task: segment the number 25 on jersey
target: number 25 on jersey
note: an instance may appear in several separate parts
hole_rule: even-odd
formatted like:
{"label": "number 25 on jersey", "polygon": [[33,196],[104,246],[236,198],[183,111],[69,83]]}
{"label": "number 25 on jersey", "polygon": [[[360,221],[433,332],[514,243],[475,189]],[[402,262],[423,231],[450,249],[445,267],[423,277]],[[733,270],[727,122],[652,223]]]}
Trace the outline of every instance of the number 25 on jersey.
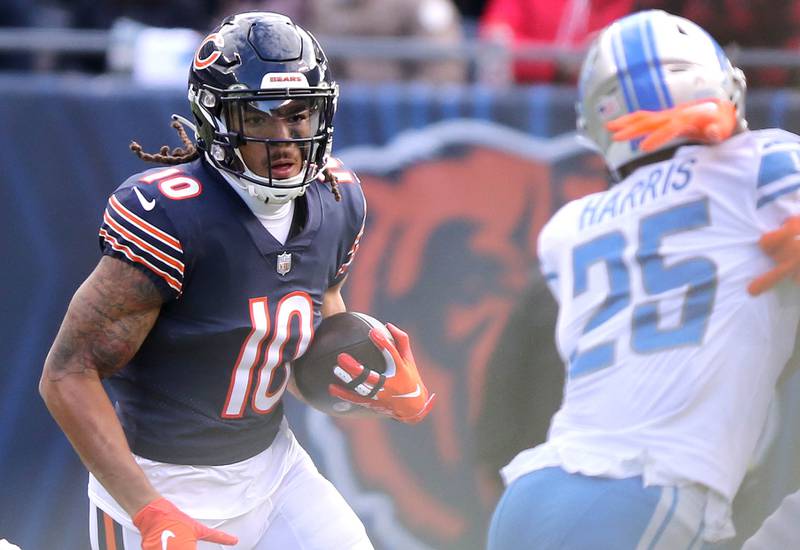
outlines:
{"label": "number 25 on jersey", "polygon": [[[613,231],[599,236],[574,248],[572,252],[573,284],[573,296],[577,297],[589,290],[589,268],[600,261],[607,266],[609,288],[604,300],[593,313],[582,329],[582,336],[595,329],[626,309],[631,303],[631,269],[640,268],[643,288],[648,298],[674,289],[685,288],[680,323],[672,328],[659,328],[658,299],[654,298],[636,304],[632,311],[629,348],[636,353],[650,353],[688,345],[697,345],[702,342],[714,302],[717,284],[717,271],[715,263],[704,257],[691,257],[667,266],[663,255],[658,252],[664,237],[701,228],[711,224],[707,198],[677,206],[642,218],[639,224],[639,245],[635,255],[636,265],[628,266],[623,258],[628,241],[621,231]],[[574,378],[614,365],[618,342],[612,339],[581,350],[580,341],[570,357],[569,376]]]}

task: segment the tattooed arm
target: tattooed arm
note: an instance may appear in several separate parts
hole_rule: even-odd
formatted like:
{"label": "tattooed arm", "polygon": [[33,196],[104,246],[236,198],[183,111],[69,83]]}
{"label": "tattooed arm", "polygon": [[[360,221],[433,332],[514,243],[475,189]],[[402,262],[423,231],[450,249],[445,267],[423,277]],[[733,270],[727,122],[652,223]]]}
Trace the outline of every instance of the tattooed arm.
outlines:
{"label": "tattooed arm", "polygon": [[134,460],[111,402],[100,381],[123,367],[136,352],[156,321],[163,301],[155,286],[143,273],[119,260],[105,256],[75,294],[46,360],[39,386],[40,393],[52,415],[61,427],[86,466],[132,517],[143,506],[159,496]]}

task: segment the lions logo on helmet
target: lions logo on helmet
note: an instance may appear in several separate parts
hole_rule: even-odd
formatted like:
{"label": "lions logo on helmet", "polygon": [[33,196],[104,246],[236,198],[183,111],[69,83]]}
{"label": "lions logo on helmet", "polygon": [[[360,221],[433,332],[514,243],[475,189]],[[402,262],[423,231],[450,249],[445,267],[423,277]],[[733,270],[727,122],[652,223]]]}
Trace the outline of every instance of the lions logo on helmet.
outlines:
{"label": "lions logo on helmet", "polygon": [[[689,20],[658,10],[650,10],[628,16],[606,27],[592,44],[582,66],[579,82],[579,97],[576,106],[578,127],[604,157],[608,167],[615,176],[620,167],[647,154],[639,149],[638,141],[614,142],[606,128],[606,122],[622,115],[640,110],[659,111],[690,100],[713,98],[730,100],[736,105],[738,126],[745,129],[744,104],[746,87],[743,72],[732,65],[719,45],[705,30]],[[665,145],[664,149],[680,144],[686,140],[677,139]]]}
{"label": "lions logo on helmet", "polygon": [[[330,153],[338,87],[332,79],[326,56],[313,36],[283,15],[264,12],[249,12],[227,18],[198,47],[189,76],[188,96],[195,121],[197,143],[209,162],[226,178],[260,199],[275,203],[287,202],[303,194],[306,188],[323,170]],[[289,164],[303,168],[288,168]]]}

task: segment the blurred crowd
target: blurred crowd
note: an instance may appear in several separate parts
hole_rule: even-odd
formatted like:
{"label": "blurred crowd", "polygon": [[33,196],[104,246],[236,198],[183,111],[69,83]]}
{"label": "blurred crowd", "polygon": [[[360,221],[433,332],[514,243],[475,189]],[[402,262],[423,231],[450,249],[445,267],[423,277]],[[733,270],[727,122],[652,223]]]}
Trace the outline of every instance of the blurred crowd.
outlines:
{"label": "blurred crowd", "polygon": [[[363,51],[356,55],[332,55],[336,78],[367,81],[418,80],[433,82],[458,82],[495,79],[496,73],[479,71],[457,47],[482,39],[487,51],[501,52],[508,61],[506,80],[521,83],[574,83],[581,52],[597,31],[618,17],[637,10],[659,8],[688,18],[702,25],[727,49],[762,48],[796,50],[800,45],[800,0],[575,0],[0,0],[0,27],[113,30],[111,47],[128,44],[128,53],[123,47],[105,57],[72,54],[42,59],[22,52],[0,51],[0,66],[6,69],[75,70],[90,72],[128,70],[139,57],[129,51],[151,53],[131,41],[145,37],[144,46],[172,47],[178,53],[188,49],[228,14],[252,9],[282,12],[316,34],[326,46],[332,39],[371,38],[413,39],[432,46],[430,56],[408,60],[384,56],[371,58]],[[767,68],[748,72],[751,85],[785,86],[800,82],[800,73],[795,69]],[[145,29],[183,29],[181,33],[140,35]],[[486,65],[501,65],[502,55]],[[156,56],[163,61],[169,56],[163,52]]]}
{"label": "blurred crowd", "polygon": [[[797,50],[800,45],[800,0],[752,0],[747,2],[729,0],[488,0],[480,18],[480,35],[490,40],[504,42],[516,48],[535,46],[554,46],[581,51],[597,32],[614,20],[631,12],[649,9],[660,9],[690,19],[706,29],[724,48],[761,48]],[[574,82],[577,69],[574,64],[558,64],[521,60],[514,64],[514,79],[518,82]],[[800,73],[779,69],[765,69],[747,73],[751,84],[780,86],[799,83]]]}

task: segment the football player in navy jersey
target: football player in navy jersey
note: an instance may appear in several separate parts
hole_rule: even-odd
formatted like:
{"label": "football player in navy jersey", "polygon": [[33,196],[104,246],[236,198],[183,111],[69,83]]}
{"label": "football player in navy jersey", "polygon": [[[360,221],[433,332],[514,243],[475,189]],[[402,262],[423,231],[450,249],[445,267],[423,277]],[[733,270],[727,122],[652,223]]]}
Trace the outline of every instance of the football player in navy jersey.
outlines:
{"label": "football player in navy jersey", "polygon": [[[282,15],[251,11],[227,18],[198,48],[189,76],[189,99],[195,123],[175,116],[185,147],[150,156],[135,144],[131,146],[144,159],[169,164],[131,176],[109,198],[99,233],[103,258],[74,296],[45,364],[39,391],[89,470],[91,548],[170,550],[232,546],[243,549],[372,549],[363,525],[336,490],[319,473],[286,424],[280,399],[287,388],[294,391],[288,362],[304,353],[321,318],[346,309],[340,291],[364,230],[366,206],[357,178],[329,156],[338,89],[332,80],[324,53],[311,35]],[[431,410],[433,399],[418,375],[406,333],[388,324],[396,345],[376,330],[371,338],[396,364],[394,376],[381,376],[343,355],[338,376],[349,379],[349,389],[336,392],[338,396],[408,424],[418,422]],[[179,125],[195,129],[196,146]],[[100,381],[108,380],[114,405]]]}

